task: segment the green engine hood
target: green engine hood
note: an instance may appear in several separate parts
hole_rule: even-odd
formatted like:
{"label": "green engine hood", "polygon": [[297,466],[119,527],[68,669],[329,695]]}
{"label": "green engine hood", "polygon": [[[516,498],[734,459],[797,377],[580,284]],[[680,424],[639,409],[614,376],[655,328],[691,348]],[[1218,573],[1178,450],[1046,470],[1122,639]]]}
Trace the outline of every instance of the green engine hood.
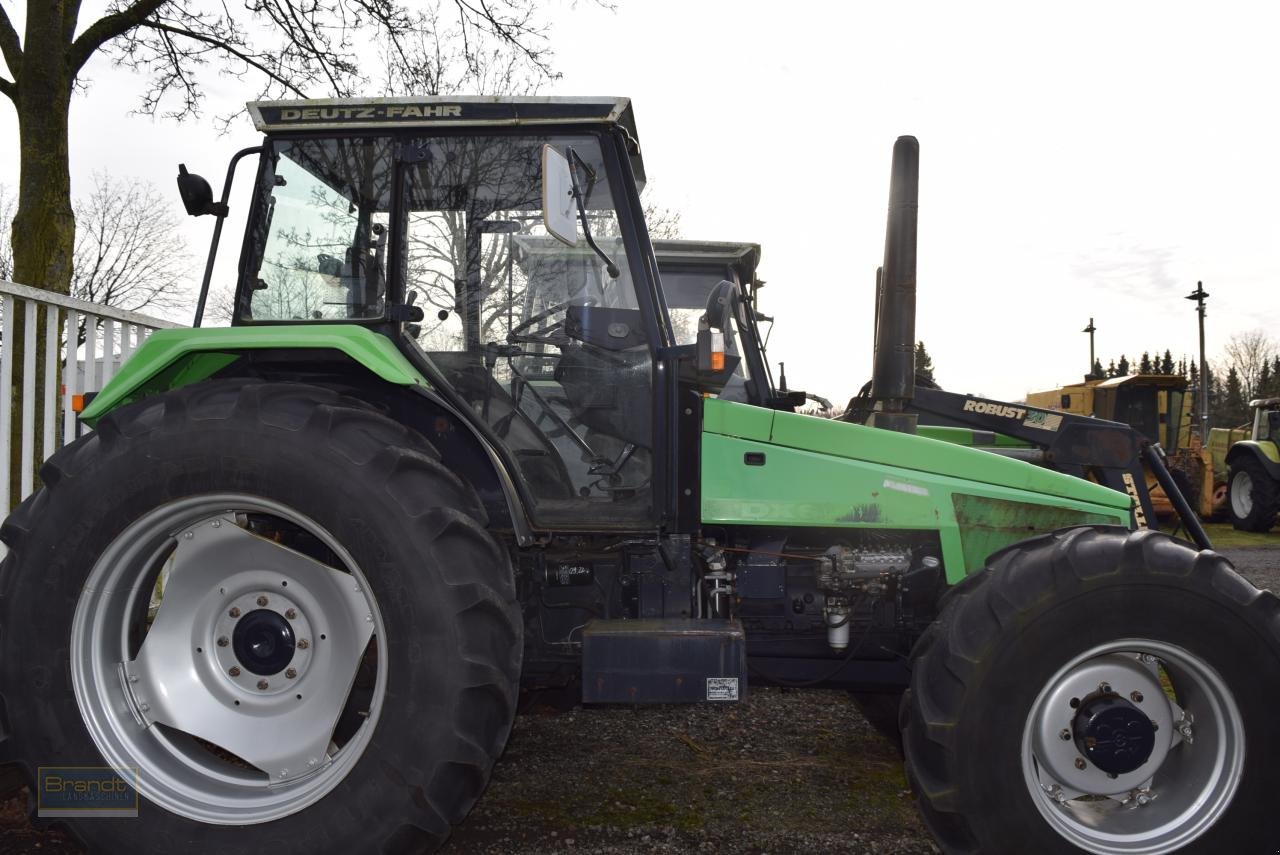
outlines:
{"label": "green engine hood", "polygon": [[993,552],[1035,535],[1065,527],[1096,524],[1129,526],[1131,501],[1126,494],[1021,461],[949,442],[706,398],[701,443],[701,517],[703,524],[937,532],[948,579],[953,583],[982,567]]}
{"label": "green engine hood", "polygon": [[845,422],[770,410],[717,399],[706,399],[704,409],[704,431],[795,449],[1025,491],[1128,511],[1132,502],[1126,494],[1097,484],[1021,461],[939,440],[878,429]]}

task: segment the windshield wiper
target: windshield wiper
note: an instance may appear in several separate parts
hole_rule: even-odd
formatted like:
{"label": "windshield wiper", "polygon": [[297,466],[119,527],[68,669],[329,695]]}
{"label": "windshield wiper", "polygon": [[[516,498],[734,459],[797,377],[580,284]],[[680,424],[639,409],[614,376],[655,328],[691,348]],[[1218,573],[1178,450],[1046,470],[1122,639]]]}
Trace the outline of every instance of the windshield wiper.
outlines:
{"label": "windshield wiper", "polygon": [[[594,187],[597,180],[595,172],[572,147],[567,147],[572,188],[583,228],[584,237],[588,245],[604,263],[609,276],[613,279],[619,278],[620,274],[619,268],[607,254],[597,245],[591,233],[586,211],[585,203]],[[589,183],[585,196],[581,191],[574,166],[575,160],[588,175]]]}

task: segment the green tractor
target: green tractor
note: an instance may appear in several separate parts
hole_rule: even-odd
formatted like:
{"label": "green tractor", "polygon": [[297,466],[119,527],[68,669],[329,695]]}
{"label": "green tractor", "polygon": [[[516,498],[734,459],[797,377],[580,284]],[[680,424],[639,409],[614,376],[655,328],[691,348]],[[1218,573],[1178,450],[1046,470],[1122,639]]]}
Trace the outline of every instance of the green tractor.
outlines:
{"label": "green tractor", "polygon": [[[217,218],[198,326],[236,163],[252,156],[256,173],[238,266],[233,326],[156,332],[82,414],[93,430],[49,459],[42,485],[0,528],[9,552],[0,571],[0,761],[16,763],[40,794],[86,765],[119,770],[140,817],[65,817],[68,828],[94,852],[414,852],[438,847],[477,801],[506,742],[520,686],[579,680],[584,703],[736,703],[752,685],[819,686],[902,695],[904,760],[925,821],[946,852],[1260,852],[1280,837],[1279,771],[1280,601],[1243,580],[1222,557],[1144,528],[1140,484],[1118,491],[1078,476],[1087,464],[1122,469],[1141,445],[1127,426],[961,396],[952,404],[976,420],[1053,434],[1061,441],[997,454],[914,433],[912,408],[951,406],[913,386],[918,145],[906,136],[895,147],[870,426],[794,414],[798,396],[762,383],[722,398],[743,357],[731,345],[757,322],[733,276],[715,283],[683,342],[638,200],[644,172],[631,105],[626,99],[426,98],[250,104],[264,141],[235,155],[219,202],[204,179],[179,170],[187,211]],[[1044,447],[1062,472],[1019,459]]]}
{"label": "green tractor", "polygon": [[1225,461],[1228,468],[1228,506],[1232,524],[1236,529],[1259,532],[1269,532],[1277,522],[1277,514],[1280,510],[1280,397],[1250,401],[1254,416],[1250,438],[1231,443]]}

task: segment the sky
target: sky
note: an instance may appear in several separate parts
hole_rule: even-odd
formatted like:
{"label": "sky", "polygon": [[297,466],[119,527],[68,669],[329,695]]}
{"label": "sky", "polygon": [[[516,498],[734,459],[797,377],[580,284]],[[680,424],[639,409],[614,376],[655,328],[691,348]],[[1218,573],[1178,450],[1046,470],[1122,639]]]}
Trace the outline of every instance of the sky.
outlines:
{"label": "sky", "polygon": [[[633,101],[653,202],[680,212],[682,238],[757,242],[763,245],[761,310],[778,318],[769,343],[771,362],[785,361],[789,384],[843,402],[870,377],[874,273],[882,258],[891,148],[897,135],[915,134],[921,147],[917,337],[925,342],[944,388],[1005,399],[1079,380],[1089,367],[1086,325],[1093,317],[1101,361],[1169,348],[1176,359],[1196,353],[1195,305],[1182,298],[1202,279],[1209,294],[1207,337],[1211,360],[1233,334],[1261,328],[1280,340],[1280,112],[1275,109],[1280,57],[1273,45],[1280,9],[1267,4],[1105,3],[714,2],[710,0],[616,0],[615,8],[553,0],[556,80],[542,94],[629,96]],[[71,157],[74,192],[86,192],[96,170],[154,182],[182,212],[173,181],[179,160],[219,188],[230,154],[258,140],[247,117],[220,137],[213,119],[234,109],[249,87],[233,79],[211,77],[204,118],[181,124],[134,115],[143,81],[97,57],[88,68],[90,87],[73,104]],[[16,187],[17,129],[13,110],[0,98],[0,183]],[[183,221],[195,270],[207,250],[211,220]],[[0,0],[12,16],[22,19],[21,0]],[[248,169],[232,205],[242,213]],[[103,3],[86,0],[82,23]],[[224,258],[239,249],[234,237],[223,244]],[[241,231],[233,215],[225,234]]]}

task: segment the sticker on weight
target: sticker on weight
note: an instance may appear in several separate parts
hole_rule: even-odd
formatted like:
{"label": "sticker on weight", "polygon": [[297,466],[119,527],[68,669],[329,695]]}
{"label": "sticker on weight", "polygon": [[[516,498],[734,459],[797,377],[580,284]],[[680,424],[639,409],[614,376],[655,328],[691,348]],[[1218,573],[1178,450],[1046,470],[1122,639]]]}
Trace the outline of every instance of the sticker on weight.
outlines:
{"label": "sticker on weight", "polygon": [[739,697],[739,681],[737,677],[708,677],[706,687],[706,701],[737,701]]}

